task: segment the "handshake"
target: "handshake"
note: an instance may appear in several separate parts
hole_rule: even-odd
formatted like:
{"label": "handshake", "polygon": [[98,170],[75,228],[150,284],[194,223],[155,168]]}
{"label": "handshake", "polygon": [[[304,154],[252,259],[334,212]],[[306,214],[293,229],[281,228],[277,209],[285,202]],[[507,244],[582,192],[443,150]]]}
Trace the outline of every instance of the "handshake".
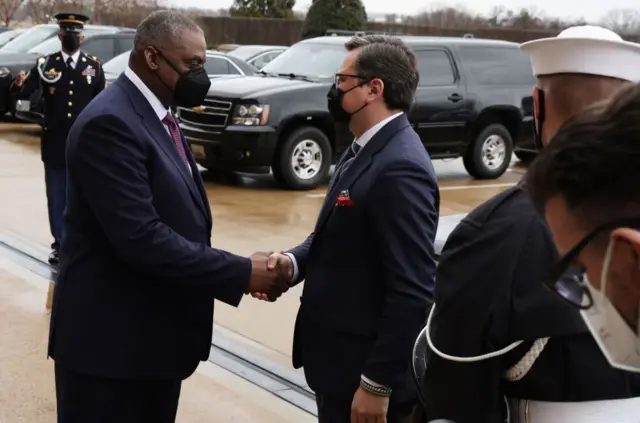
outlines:
{"label": "handshake", "polygon": [[273,302],[285,292],[289,289],[293,280],[293,264],[291,258],[282,253],[276,253],[256,252],[251,256],[252,268],[251,277],[247,289],[246,294],[250,293],[253,297]]}

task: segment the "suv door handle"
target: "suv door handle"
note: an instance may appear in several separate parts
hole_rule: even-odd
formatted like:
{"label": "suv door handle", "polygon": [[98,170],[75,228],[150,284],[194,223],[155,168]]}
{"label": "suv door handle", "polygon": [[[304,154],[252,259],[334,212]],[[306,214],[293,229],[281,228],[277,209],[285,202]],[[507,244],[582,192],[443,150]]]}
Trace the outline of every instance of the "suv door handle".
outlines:
{"label": "suv door handle", "polygon": [[456,93],[454,93],[448,96],[448,100],[455,103],[456,102],[461,101],[463,98],[460,94]]}

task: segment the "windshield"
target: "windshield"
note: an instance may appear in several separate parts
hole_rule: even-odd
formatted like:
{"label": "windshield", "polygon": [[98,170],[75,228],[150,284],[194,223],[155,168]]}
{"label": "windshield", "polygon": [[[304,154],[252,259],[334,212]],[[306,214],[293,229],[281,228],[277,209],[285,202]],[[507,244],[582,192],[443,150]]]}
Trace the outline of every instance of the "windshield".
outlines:
{"label": "windshield", "polygon": [[246,60],[251,57],[265,50],[265,48],[261,46],[242,46],[232,51],[228,53],[228,54],[241,59]]}
{"label": "windshield", "polygon": [[130,54],[131,50],[121,54],[115,57],[107,62],[103,65],[103,70],[107,73],[111,73],[117,75],[123,72],[126,68],[128,64]]}
{"label": "windshield", "polygon": [[38,27],[37,26],[31,28],[12,40],[2,47],[3,50],[14,52],[26,52],[43,41],[57,34],[58,28],[51,26],[42,26]]}
{"label": "windshield", "polygon": [[[61,50],[61,43],[58,37],[54,36],[43,41],[30,48],[27,53],[34,53],[40,55],[46,55],[54,53]],[[88,35],[99,34],[111,32],[101,28],[88,28],[83,29],[83,35],[87,36]]]}
{"label": "windshield", "polygon": [[20,33],[14,30],[11,30],[0,33],[0,45],[3,45],[15,37]]}
{"label": "windshield", "polygon": [[261,69],[266,73],[283,74],[292,74],[321,79],[333,79],[337,71],[347,54],[345,47],[341,44],[326,44],[305,42],[293,45]]}

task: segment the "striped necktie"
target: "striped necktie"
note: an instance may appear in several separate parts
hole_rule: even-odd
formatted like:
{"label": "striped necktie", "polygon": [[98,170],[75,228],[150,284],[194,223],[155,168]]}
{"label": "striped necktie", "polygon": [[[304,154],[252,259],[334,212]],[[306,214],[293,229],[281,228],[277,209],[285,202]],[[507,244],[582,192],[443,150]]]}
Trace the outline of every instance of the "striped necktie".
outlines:
{"label": "striped necktie", "polygon": [[329,192],[341,177],[343,173],[347,170],[354,160],[357,154],[362,147],[354,141],[340,163],[336,167],[334,171],[334,177],[330,183]]}

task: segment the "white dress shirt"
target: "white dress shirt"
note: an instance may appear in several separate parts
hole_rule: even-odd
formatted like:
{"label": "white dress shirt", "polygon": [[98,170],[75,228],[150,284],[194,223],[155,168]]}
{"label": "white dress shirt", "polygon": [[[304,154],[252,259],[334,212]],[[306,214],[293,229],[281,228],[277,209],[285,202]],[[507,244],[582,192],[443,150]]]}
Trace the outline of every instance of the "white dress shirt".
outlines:
{"label": "white dress shirt", "polygon": [[[356,144],[360,146],[358,153],[359,154],[369,141],[385,126],[391,121],[396,118],[400,116],[403,112],[399,112],[384,119],[373,126],[363,133],[360,137],[355,139]],[[290,253],[284,253],[291,259],[293,267],[293,281],[297,281],[299,276],[298,266],[297,261],[294,255]],[[361,377],[368,383],[375,386],[382,387],[382,385],[378,384],[362,375]]]}
{"label": "white dress shirt", "polygon": [[[170,109],[165,108],[161,101],[157,97],[146,85],[132,69],[128,65],[124,72],[125,76],[134,84],[147,100],[173,142],[173,138],[167,125],[164,124],[163,119],[166,117],[167,113],[171,113]],[[187,166],[190,173],[193,174],[190,164]]]}
{"label": "white dress shirt", "polygon": [[61,53],[63,60],[66,66],[68,58],[71,57],[73,62],[69,65],[74,69],[75,69],[79,59],[80,53],[79,49],[77,52],[70,56],[70,55],[63,51],[61,51]]}

